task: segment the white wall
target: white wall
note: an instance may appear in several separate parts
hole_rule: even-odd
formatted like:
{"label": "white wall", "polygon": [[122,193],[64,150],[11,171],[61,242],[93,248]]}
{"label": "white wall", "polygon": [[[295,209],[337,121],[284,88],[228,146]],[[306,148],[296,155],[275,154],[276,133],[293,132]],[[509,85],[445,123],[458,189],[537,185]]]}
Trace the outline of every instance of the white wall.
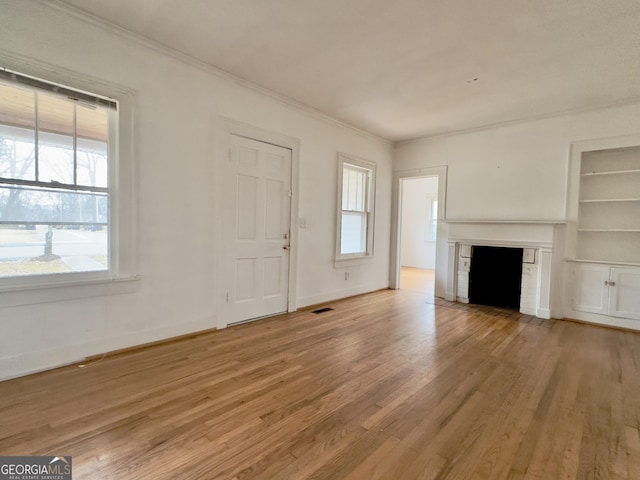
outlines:
{"label": "white wall", "polygon": [[401,265],[404,266],[431,269],[435,268],[436,243],[428,238],[430,223],[430,200],[437,200],[438,190],[438,177],[428,177],[424,178],[406,179],[402,183],[402,208],[401,231]]}
{"label": "white wall", "polygon": [[[215,326],[218,309],[216,288],[219,226],[215,198],[217,146],[220,141],[219,117],[225,117],[300,140],[299,215],[307,219],[307,229],[299,229],[297,302],[299,306],[386,287],[388,282],[392,147],[388,143],[287,103],[194,63],[57,8],[30,0],[0,0],[0,58],[11,58],[12,68],[45,63],[84,77],[96,78],[134,90],[134,151],[137,170],[139,267],[139,287],[133,293],[18,306],[0,309],[0,379],[72,362],[83,357]],[[375,260],[365,265],[350,268],[349,280],[333,264],[334,248],[338,150],[376,162],[378,170]]]}
{"label": "white wall", "polygon": [[[565,220],[570,147],[573,142],[640,133],[640,104],[629,105],[511,124],[451,135],[429,138],[401,143],[396,146],[394,158],[394,170],[405,171],[443,165],[447,166],[446,218],[458,220]],[[561,313],[561,278],[561,260],[564,255],[563,235],[559,234],[554,242],[554,265],[552,282],[556,285],[552,292],[557,297],[551,300],[555,311]],[[436,291],[445,291],[448,263],[446,250],[439,250],[437,256]],[[440,240],[445,244],[448,239],[448,228],[442,228],[446,236]]]}

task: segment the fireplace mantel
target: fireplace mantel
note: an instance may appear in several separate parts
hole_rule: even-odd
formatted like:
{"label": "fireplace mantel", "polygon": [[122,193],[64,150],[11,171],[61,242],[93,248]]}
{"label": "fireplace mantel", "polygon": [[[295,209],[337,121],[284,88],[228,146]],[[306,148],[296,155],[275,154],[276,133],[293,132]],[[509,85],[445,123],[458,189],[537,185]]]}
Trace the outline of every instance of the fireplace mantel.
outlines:
{"label": "fireplace mantel", "polygon": [[558,227],[563,228],[566,222],[561,220],[518,220],[466,219],[447,219],[448,229],[448,255],[447,282],[445,296],[447,300],[456,301],[458,297],[458,281],[464,282],[464,270],[467,266],[464,260],[460,258],[460,247],[465,246],[491,246],[535,249],[535,264],[528,266],[531,296],[525,313],[530,313],[542,318],[550,318],[551,274],[555,234]]}

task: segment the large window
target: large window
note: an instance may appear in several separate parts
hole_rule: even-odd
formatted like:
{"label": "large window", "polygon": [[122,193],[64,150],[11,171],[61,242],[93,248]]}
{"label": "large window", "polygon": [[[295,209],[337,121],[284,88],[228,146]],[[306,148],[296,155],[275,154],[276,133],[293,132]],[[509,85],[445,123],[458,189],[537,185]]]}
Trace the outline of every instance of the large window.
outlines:
{"label": "large window", "polygon": [[375,164],[340,153],[339,158],[339,195],[338,202],[339,206],[337,228],[336,261],[368,257],[373,254],[373,230],[375,187]]}
{"label": "large window", "polygon": [[113,167],[110,157],[113,151],[113,123],[116,117],[116,103],[104,98],[0,70],[0,279],[80,272],[109,272],[111,263],[110,244],[110,210],[111,196],[110,171]]}

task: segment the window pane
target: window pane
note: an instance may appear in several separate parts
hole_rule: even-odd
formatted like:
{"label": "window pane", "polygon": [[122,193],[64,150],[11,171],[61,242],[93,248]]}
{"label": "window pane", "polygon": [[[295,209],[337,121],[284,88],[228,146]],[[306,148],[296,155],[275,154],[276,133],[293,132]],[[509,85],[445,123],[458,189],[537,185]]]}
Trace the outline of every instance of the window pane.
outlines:
{"label": "window pane", "polygon": [[80,223],[90,225],[108,223],[108,194],[45,189],[4,185],[0,186],[0,222],[27,223]]}
{"label": "window pane", "polygon": [[32,91],[11,85],[0,83],[0,123],[2,124],[33,131],[35,128],[35,93]]}
{"label": "window pane", "polygon": [[74,119],[74,102],[46,94],[38,94],[38,120],[39,134],[38,138],[39,146],[38,154],[39,180],[46,182],[53,181],[70,184],[74,182],[73,143]]}
{"label": "window pane", "polygon": [[55,226],[39,225],[0,225],[0,278],[4,277],[73,272],[99,271],[108,270],[108,227],[92,226],[64,225]]}
{"label": "window pane", "polygon": [[340,254],[366,253],[366,214],[352,213],[347,213],[343,212],[342,216],[341,231],[341,245]]}
{"label": "window pane", "polygon": [[81,185],[90,186],[106,187],[108,183],[107,154],[108,124],[108,110],[97,108],[93,109],[77,104],[76,109],[77,149],[77,183]]}
{"label": "window pane", "polygon": [[345,167],[343,170],[343,180],[342,203],[342,210],[350,210],[349,206],[350,204],[350,187],[351,183],[350,180],[350,176],[351,170]]}
{"label": "window pane", "polygon": [[28,180],[35,180],[35,157],[34,153],[35,133],[35,94],[30,91],[3,84],[0,84],[0,177]]}
{"label": "window pane", "polygon": [[363,198],[364,190],[364,172],[355,172],[355,189],[356,193],[354,207],[353,205],[353,210],[359,211],[363,211],[364,207],[364,196]]}
{"label": "window pane", "polygon": [[357,211],[364,212],[365,208],[366,182],[367,176],[366,172],[359,169],[355,169],[345,166],[343,169],[343,183],[342,206],[342,210]]}
{"label": "window pane", "polygon": [[107,144],[90,140],[78,139],[77,164],[77,184],[85,186],[107,187],[108,183],[108,167]]}

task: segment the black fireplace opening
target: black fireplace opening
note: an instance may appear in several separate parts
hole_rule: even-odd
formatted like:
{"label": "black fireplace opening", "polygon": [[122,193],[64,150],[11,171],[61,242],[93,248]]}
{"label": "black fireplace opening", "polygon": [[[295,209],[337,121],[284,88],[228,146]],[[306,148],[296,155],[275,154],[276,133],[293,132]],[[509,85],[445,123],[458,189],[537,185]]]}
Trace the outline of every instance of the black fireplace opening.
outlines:
{"label": "black fireplace opening", "polygon": [[523,248],[518,248],[483,246],[473,246],[471,258],[469,278],[469,299],[470,303],[515,309],[519,309],[520,303],[523,255]]}

